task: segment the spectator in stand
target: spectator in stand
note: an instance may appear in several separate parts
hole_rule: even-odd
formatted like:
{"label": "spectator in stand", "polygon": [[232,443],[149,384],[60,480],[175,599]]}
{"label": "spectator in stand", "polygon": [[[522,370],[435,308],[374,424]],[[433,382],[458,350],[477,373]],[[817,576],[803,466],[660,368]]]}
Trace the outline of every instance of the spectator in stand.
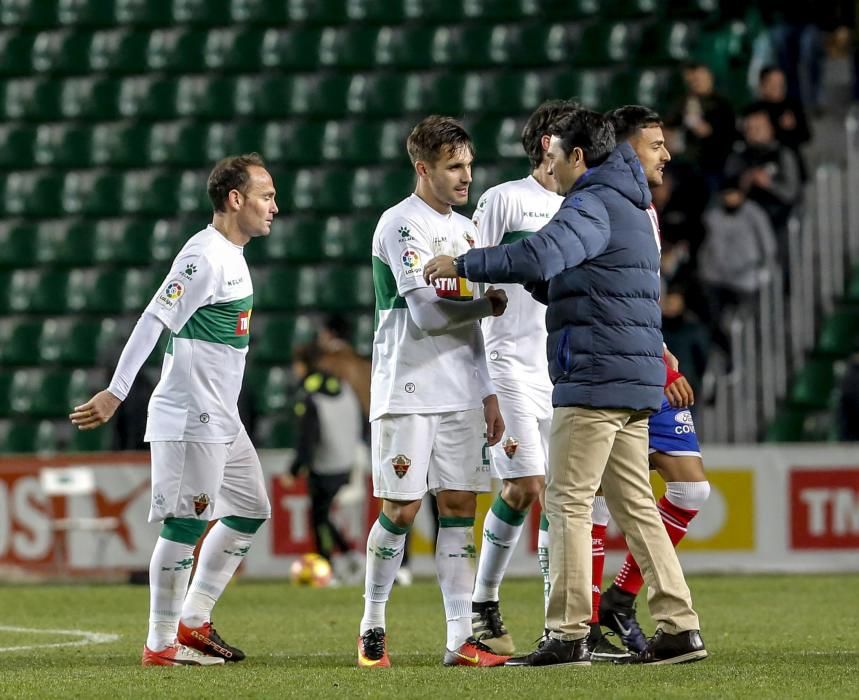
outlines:
{"label": "spectator in stand", "polygon": [[811,133],[803,104],[798,100],[787,95],[786,77],[783,71],[775,66],[766,66],[760,72],[757,90],[758,99],[745,111],[750,112],[765,111],[769,116],[774,129],[776,140],[793,151],[796,155],[802,181],[807,179],[807,169],[800,148],[811,139]]}
{"label": "spectator in stand", "polygon": [[[707,328],[695,314],[686,308],[686,290],[678,285],[671,285],[661,298],[663,336],[666,344],[677,359],[679,364],[696,395],[700,395],[703,384],[703,377],[706,370],[710,346],[710,337]],[[691,408],[694,414],[694,404]]]}
{"label": "spectator in stand", "polygon": [[687,89],[687,94],[667,119],[667,125],[679,127],[684,140],[687,156],[698,163],[707,181],[711,192],[715,192],[723,176],[725,164],[736,138],[736,117],[734,109],[729,99],[715,91],[713,74],[709,67],[700,63],[690,63],[683,68],[683,76]]}
{"label": "spectator in stand", "polygon": [[316,342],[321,354],[317,364],[319,369],[335,376],[350,385],[357,396],[361,406],[363,416],[368,428],[371,364],[369,359],[359,355],[351,344],[352,326],[347,318],[336,314],[327,318],[317,337]]}
{"label": "spectator in stand", "polygon": [[768,277],[777,260],[775,235],[767,213],[746,195],[737,178],[730,178],[723,183],[718,202],[704,213],[704,220],[707,234],[698,256],[699,273],[709,305],[711,328],[715,342],[727,352],[730,346],[724,328],[727,313],[747,306]]}

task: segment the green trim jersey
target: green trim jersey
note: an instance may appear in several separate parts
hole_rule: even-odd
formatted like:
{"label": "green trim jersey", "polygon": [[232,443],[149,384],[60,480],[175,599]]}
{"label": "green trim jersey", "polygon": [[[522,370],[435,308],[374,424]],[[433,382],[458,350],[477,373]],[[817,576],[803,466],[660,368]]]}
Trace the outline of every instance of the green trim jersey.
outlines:
{"label": "green trim jersey", "polygon": [[[506,313],[499,317],[488,317],[482,322],[490,375],[499,388],[511,381],[525,381],[534,389],[546,393],[550,406],[552,386],[548,373],[546,350],[547,333],[545,323],[546,306],[536,301],[520,284],[496,284],[496,288],[504,289],[508,298]],[[471,219],[478,230],[478,246],[487,247],[515,242],[541,229],[557,212],[564,198],[546,189],[531,175],[523,179],[503,183],[488,189],[480,199]]]}
{"label": "green trim jersey", "polygon": [[[376,327],[373,346],[370,419],[374,420],[386,414],[429,414],[468,410],[482,406],[484,383],[479,376],[478,367],[483,360],[480,324],[476,320],[435,334],[422,331],[411,318],[404,295],[410,291],[427,286],[423,278],[423,264],[436,255],[456,256],[469,250],[477,236],[474,226],[468,219],[456,213],[440,214],[416,195],[412,195],[383,213],[375,230],[372,243],[372,259],[376,300]],[[453,280],[438,280],[435,285],[437,295],[446,299],[469,301],[474,298],[473,288],[467,280],[460,278]]]}
{"label": "green trim jersey", "polygon": [[183,441],[207,443],[230,443],[239,435],[241,427],[237,404],[242,383],[249,337],[253,292],[249,271],[241,246],[233,245],[211,225],[190,238],[176,257],[169,273],[144,312],[157,316],[171,332],[163,362],[161,378],[150,399],[145,441]]}

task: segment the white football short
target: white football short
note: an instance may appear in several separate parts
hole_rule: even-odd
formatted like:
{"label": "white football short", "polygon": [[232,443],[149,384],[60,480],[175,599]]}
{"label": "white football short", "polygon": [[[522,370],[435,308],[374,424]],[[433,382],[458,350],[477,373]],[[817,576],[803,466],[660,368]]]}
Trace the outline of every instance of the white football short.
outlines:
{"label": "white football short", "polygon": [[265,486],[265,481],[259,457],[243,427],[233,443],[209,443],[160,441],[150,443],[152,480],[152,497],[149,518],[150,522],[162,521],[167,518],[188,518],[212,520],[232,515],[257,519],[268,519],[272,513]]}
{"label": "white football short", "polygon": [[492,475],[500,479],[509,479],[532,476],[546,476],[548,460],[548,450],[552,416],[551,397],[542,396],[534,397],[534,390],[522,382],[500,381],[496,379],[495,383],[499,405],[505,424],[505,433],[501,441],[491,448],[492,466]]}
{"label": "white football short", "polygon": [[433,414],[388,414],[371,422],[372,471],[375,496],[391,500],[411,501],[420,499],[429,490],[432,494],[444,490],[457,490],[475,492],[487,492],[491,490],[491,478],[488,453],[485,447],[485,422],[482,408],[463,411]]}

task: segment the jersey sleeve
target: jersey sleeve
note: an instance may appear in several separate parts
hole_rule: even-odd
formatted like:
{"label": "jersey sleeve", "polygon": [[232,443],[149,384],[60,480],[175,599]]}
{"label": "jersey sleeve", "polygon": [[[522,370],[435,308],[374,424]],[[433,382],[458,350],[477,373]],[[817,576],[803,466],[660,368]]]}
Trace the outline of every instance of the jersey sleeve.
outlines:
{"label": "jersey sleeve", "polygon": [[397,292],[401,297],[410,291],[427,286],[423,278],[423,265],[433,257],[429,236],[418,228],[414,223],[404,218],[396,217],[386,222],[379,232],[377,239],[382,259],[387,263],[396,282]]}
{"label": "jersey sleeve", "polygon": [[506,200],[498,188],[491,188],[479,199],[478,204],[472,216],[472,222],[478,230],[478,247],[489,247],[501,244],[504,236],[507,231],[507,214],[508,208]]}
{"label": "jersey sleeve", "polygon": [[145,313],[154,314],[171,332],[178,333],[198,308],[212,303],[215,292],[217,276],[221,274],[220,267],[198,252],[179,253],[166,278],[145,309]]}

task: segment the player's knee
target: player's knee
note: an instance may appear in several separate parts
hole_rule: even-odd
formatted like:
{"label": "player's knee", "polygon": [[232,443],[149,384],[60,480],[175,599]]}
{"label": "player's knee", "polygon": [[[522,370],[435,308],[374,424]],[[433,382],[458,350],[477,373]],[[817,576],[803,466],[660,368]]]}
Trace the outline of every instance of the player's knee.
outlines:
{"label": "player's knee", "polygon": [[421,500],[407,502],[393,501],[383,501],[382,513],[396,526],[400,528],[410,528],[413,523],[420,508]]}
{"label": "player's knee", "polygon": [[183,544],[192,545],[196,544],[205,531],[208,521],[189,518],[168,518],[164,520],[160,533],[160,536],[164,539]]}
{"label": "player's knee", "polygon": [[519,511],[527,510],[532,504],[540,498],[544,488],[543,480],[538,478],[523,478],[519,479],[505,481],[502,491],[502,499],[513,509]]}
{"label": "player's knee", "polygon": [[459,491],[442,491],[437,494],[437,501],[439,514],[446,517],[473,518],[476,512],[476,494],[471,492]]}
{"label": "player's knee", "polygon": [[708,481],[697,481],[695,482],[669,482],[666,486],[666,498],[674,505],[685,510],[695,511],[699,511],[706,502],[709,496],[711,489],[710,485]]}

